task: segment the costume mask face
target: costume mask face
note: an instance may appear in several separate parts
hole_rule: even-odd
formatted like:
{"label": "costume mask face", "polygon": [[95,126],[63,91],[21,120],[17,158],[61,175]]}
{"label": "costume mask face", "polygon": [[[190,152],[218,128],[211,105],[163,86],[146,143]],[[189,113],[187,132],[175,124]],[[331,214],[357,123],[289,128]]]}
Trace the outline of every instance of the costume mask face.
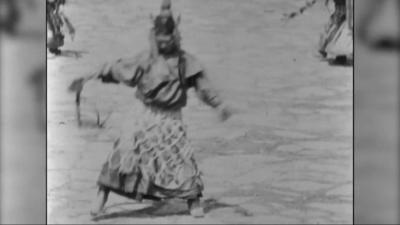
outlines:
{"label": "costume mask face", "polygon": [[159,34],[155,36],[155,38],[157,46],[158,49],[161,54],[168,54],[172,53],[177,50],[177,46],[174,38],[173,35]]}
{"label": "costume mask face", "polygon": [[171,9],[171,4],[169,0],[164,0],[161,9],[160,13],[153,21],[153,25],[152,36],[155,46],[157,49],[158,53],[163,54],[173,54],[179,49],[180,43],[180,38],[178,30],[177,32],[177,27],[180,21],[180,17],[175,22]]}

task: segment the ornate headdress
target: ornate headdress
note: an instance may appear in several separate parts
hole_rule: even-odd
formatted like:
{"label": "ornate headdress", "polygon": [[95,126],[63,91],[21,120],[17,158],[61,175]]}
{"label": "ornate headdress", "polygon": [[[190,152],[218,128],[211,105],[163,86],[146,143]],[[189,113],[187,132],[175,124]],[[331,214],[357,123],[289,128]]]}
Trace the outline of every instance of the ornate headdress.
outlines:
{"label": "ornate headdress", "polygon": [[179,33],[178,26],[180,22],[180,15],[176,18],[174,18],[171,8],[171,0],[163,0],[161,5],[160,12],[155,18],[151,14],[151,18],[153,25],[153,26],[150,32],[150,39],[154,54],[158,52],[156,47],[155,40],[155,35],[161,34],[168,35],[173,35],[174,38],[177,45],[179,46],[181,38]]}

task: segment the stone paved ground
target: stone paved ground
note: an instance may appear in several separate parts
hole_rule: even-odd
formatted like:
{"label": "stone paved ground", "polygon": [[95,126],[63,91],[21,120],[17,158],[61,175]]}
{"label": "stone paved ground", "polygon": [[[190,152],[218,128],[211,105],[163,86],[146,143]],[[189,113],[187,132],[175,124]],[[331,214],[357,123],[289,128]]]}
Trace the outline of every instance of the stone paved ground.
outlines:
{"label": "stone paved ground", "polygon": [[75,78],[89,71],[102,62],[138,52],[145,47],[150,12],[158,12],[159,1],[133,1],[109,0],[83,1],[71,0],[67,10],[78,31],[74,43],[67,40],[63,57],[48,58],[48,223],[146,223],[307,223],[352,223],[352,91],[353,85],[352,68],[329,66],[314,56],[318,35],[328,18],[328,12],[322,5],[318,5],[300,17],[286,24],[280,21],[282,14],[297,8],[305,2],[289,0],[236,0],[200,1],[186,0],[174,1],[174,8],[183,15],[181,27],[185,49],[199,57],[207,67],[222,96],[237,109],[237,114],[225,123],[219,123],[213,111],[200,103],[193,94],[184,113],[199,164],[204,174],[205,189],[203,203],[207,213],[204,219],[193,219],[187,213],[185,204],[179,200],[161,203],[144,202],[139,203],[112,195],[108,206],[106,219],[91,222],[89,212],[96,189],[95,183],[101,166],[112,145],[112,130],[118,126],[137,104],[130,89],[113,85],[102,86],[94,82],[88,86],[86,95],[91,97],[95,93],[102,98],[102,104],[92,97],[87,104],[92,106],[98,104],[101,113],[112,112],[105,129],[77,128],[75,118],[74,97],[66,91],[67,85]]}

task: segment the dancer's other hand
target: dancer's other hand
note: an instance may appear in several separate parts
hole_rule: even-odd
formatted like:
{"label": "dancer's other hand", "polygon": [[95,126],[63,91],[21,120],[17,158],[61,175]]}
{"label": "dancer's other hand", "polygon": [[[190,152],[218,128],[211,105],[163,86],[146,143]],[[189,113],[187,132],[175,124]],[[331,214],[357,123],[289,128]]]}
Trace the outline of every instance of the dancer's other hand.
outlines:
{"label": "dancer's other hand", "polygon": [[232,108],[231,107],[226,105],[221,105],[223,106],[218,107],[218,116],[220,121],[223,122],[224,122],[230,118],[234,112]]}
{"label": "dancer's other hand", "polygon": [[82,91],[85,79],[83,78],[80,78],[76,79],[72,82],[68,88],[68,91],[71,92],[80,92]]}

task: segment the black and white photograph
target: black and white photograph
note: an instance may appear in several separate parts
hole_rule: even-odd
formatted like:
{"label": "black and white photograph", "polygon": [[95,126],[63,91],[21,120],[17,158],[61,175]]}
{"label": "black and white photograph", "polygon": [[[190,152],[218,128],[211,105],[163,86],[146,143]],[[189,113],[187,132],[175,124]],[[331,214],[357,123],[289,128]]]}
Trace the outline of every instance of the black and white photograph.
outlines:
{"label": "black and white photograph", "polygon": [[353,22],[354,4],[352,0],[46,0],[47,54],[47,223],[52,224],[348,224],[353,223]]}

